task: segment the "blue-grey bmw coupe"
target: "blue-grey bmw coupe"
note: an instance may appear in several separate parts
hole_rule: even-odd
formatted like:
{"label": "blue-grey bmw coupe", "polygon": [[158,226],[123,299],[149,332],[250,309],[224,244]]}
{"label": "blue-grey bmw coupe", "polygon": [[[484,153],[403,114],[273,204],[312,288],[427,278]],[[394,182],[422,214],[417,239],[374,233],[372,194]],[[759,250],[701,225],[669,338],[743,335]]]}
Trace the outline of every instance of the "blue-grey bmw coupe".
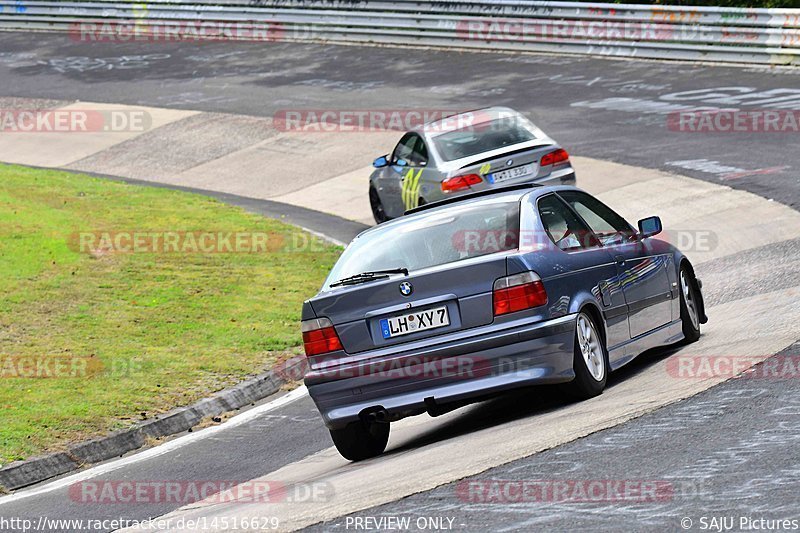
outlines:
{"label": "blue-grey bmw coupe", "polygon": [[627,363],[647,349],[700,338],[700,324],[707,322],[700,284],[688,259],[671,244],[653,237],[663,230],[658,216],[639,221],[637,230],[598,199],[575,187],[523,185],[485,191],[420,207],[397,219],[362,232],[344,251],[318,295],[303,303],[302,332],[310,368],[304,380],[340,453],[349,460],[361,460],[381,454],[387,445],[390,422],[426,412],[433,416],[510,389],[537,384],[560,383],[572,396],[583,399],[602,394],[609,373]]}

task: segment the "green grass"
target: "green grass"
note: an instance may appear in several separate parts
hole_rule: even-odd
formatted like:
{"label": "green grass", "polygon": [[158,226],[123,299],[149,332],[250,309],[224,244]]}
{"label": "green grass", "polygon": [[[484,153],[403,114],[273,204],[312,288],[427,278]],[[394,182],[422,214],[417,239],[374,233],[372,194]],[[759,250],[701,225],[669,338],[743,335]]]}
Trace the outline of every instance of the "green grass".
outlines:
{"label": "green grass", "polygon": [[[280,236],[287,243],[302,237],[296,228],[240,210],[202,196],[161,189],[133,186],[74,174],[0,165],[0,417],[0,464],[63,448],[70,443],[129,426],[141,419],[189,403],[261,371],[286,354],[298,351],[301,301],[315,293],[342,249],[330,245],[300,252],[284,248],[268,253],[82,253],[71,241],[77,232],[116,231],[220,231],[263,232]],[[21,378],[2,372],[2,364],[25,357],[65,360],[88,357],[92,371],[81,377]]]}

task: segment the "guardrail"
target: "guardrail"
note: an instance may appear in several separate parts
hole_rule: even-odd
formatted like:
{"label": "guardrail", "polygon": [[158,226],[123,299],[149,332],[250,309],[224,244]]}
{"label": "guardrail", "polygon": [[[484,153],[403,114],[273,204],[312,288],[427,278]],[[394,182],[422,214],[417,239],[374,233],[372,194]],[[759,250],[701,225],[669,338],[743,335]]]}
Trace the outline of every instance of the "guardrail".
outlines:
{"label": "guardrail", "polygon": [[800,9],[719,8],[506,0],[399,0],[392,2],[363,0],[152,0],[148,2],[117,2],[109,0],[48,2],[19,0],[0,2],[0,30],[67,31],[74,40],[94,41],[157,40],[219,40],[226,39],[350,43],[599,55],[697,61],[800,65]]}

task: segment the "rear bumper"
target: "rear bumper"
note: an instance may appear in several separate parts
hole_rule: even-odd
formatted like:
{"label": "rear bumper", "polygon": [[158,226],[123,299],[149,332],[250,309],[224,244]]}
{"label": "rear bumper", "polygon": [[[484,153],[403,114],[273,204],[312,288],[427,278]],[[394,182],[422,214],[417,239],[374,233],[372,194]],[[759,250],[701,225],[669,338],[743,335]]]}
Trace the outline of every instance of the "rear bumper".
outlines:
{"label": "rear bumper", "polygon": [[322,371],[310,371],[304,381],[328,428],[340,428],[368,413],[382,411],[389,421],[424,412],[434,406],[445,407],[449,404],[467,403],[502,391],[534,384],[569,382],[575,375],[572,369],[575,315],[568,315],[560,318],[536,323],[516,325],[499,330],[492,325],[474,329],[470,337],[377,359],[371,359]]}
{"label": "rear bumper", "polygon": [[547,185],[568,185],[572,186],[576,185],[576,177],[574,168],[570,167],[554,171],[542,178],[535,180],[536,183]]}

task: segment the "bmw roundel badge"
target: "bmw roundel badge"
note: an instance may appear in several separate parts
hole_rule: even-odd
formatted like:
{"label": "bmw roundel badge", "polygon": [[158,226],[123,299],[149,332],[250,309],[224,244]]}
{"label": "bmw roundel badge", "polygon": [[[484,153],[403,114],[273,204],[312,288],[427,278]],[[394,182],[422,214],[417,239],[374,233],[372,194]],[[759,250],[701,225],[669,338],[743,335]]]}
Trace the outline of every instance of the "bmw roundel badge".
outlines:
{"label": "bmw roundel badge", "polygon": [[413,290],[413,286],[408,282],[402,282],[399,286],[400,293],[404,296],[409,296],[412,294]]}

